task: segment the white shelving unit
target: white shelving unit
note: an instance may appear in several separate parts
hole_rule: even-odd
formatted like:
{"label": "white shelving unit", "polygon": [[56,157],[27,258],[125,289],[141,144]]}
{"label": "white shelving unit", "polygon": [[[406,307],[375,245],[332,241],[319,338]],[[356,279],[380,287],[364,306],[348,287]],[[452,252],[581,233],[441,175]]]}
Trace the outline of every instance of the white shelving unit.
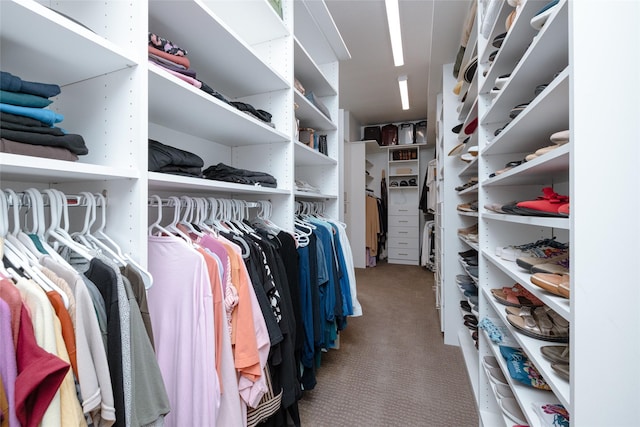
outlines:
{"label": "white shelving unit", "polygon": [[398,145],[388,147],[387,167],[388,177],[387,183],[388,187],[388,234],[387,238],[388,244],[388,263],[418,265],[420,254],[420,238],[419,203],[421,186],[419,185],[421,176],[420,169],[420,150],[418,145]]}
{"label": "white shelving unit", "polygon": [[[60,84],[62,91],[48,108],[64,115],[61,127],[83,136],[90,152],[76,163],[0,153],[0,186],[18,191],[33,187],[41,189],[53,187],[72,194],[82,191],[107,194],[108,234],[143,267],[147,262],[148,195],[203,195],[271,201],[273,208],[271,220],[284,229],[293,230],[293,215],[297,198],[326,202],[325,214],[340,219],[342,154],[338,116],[338,62],[350,56],[323,1],[284,1],[281,18],[267,0],[246,2],[185,0],[181,1],[152,0],[132,2],[113,0],[98,2],[9,0],[0,2],[0,61],[3,70],[29,81]],[[234,167],[269,173],[278,180],[277,188],[253,186],[148,171],[148,138],[199,155],[207,166],[223,163]],[[273,127],[190,85],[147,60],[147,32],[153,32],[186,49],[191,66],[201,80],[229,100],[246,103],[271,113]],[[314,126],[328,135],[328,157],[295,141],[294,117],[299,113],[301,123]],[[328,108],[331,118],[327,118],[293,88],[294,77],[305,83]],[[311,194],[294,190],[296,177],[318,185],[321,192]],[[301,107],[294,112],[294,102]]]}
{"label": "white shelving unit", "polygon": [[[313,128],[318,135],[327,135],[328,154],[326,155],[299,142],[294,142],[294,178],[306,182],[319,189],[318,193],[299,191],[294,192],[296,200],[324,201],[326,213],[335,218],[342,218],[343,191],[341,189],[341,166],[338,160],[342,159],[343,143],[342,134],[339,128],[340,117],[339,106],[339,61],[351,57],[332,19],[324,2],[302,1],[294,3],[293,74],[305,89],[305,96],[294,88],[295,116],[299,121],[300,128]],[[325,115],[306,97],[311,92],[328,110],[329,116]]]}
{"label": "white shelving unit", "polygon": [[[495,36],[505,31],[503,22],[513,9],[505,1],[487,39],[477,33],[478,72],[464,101],[451,92],[455,83],[451,65],[443,67],[442,114],[438,125],[443,135],[436,155],[444,174],[442,181],[443,207],[441,218],[444,224],[441,251],[444,343],[461,345],[478,406],[481,426],[510,426],[514,422],[505,417],[487,377],[477,366],[486,355],[495,355],[530,426],[542,425],[532,406],[533,402],[561,403],[569,411],[572,425],[597,426],[610,424],[631,425],[639,418],[636,397],[640,391],[640,379],[627,375],[639,353],[640,321],[632,313],[640,298],[621,277],[638,246],[638,224],[626,208],[622,218],[593,207],[593,196],[613,186],[620,189],[620,196],[606,202],[638,206],[638,170],[628,156],[637,160],[638,148],[634,143],[625,144],[624,155],[605,159],[593,150],[602,138],[631,141],[638,140],[638,129],[624,125],[626,119],[640,115],[637,104],[620,93],[606,91],[592,98],[590,88],[622,66],[609,51],[594,64],[594,50],[603,31],[614,37],[640,16],[640,8],[627,4],[623,9],[624,21],[602,27],[594,35],[585,21],[592,18],[604,23],[614,12],[593,8],[593,4],[561,0],[539,32],[531,27],[530,20],[548,1],[524,0],[518,15],[499,50],[490,45]],[[466,337],[459,310],[460,295],[454,277],[464,271],[456,253],[473,248],[479,252],[479,316],[506,328],[553,390],[542,392],[512,381],[498,349],[484,333],[480,334],[479,350],[471,352],[461,339]],[[523,335],[506,320],[505,307],[494,298],[489,290],[520,283],[570,324],[570,382],[560,377],[541,354],[540,347],[557,344]],[[495,248],[525,243],[551,237],[570,244],[571,299],[555,296],[530,283],[530,273],[495,255]],[[571,197],[571,214],[569,218],[499,214],[485,209],[484,204],[536,199],[545,185]],[[446,155],[460,140],[450,129],[462,122],[464,127],[477,116],[480,120],[475,141],[480,149],[477,159],[465,165],[455,156]],[[490,174],[548,144],[550,134],[569,128],[572,142],[496,176]],[[625,356],[603,371],[604,381],[593,387],[593,368],[607,362],[601,357],[603,348],[615,348]],[[455,230],[478,222],[480,239],[476,245],[458,237]],[[595,257],[603,247],[616,247],[622,239],[628,243],[621,260],[607,252],[606,261]],[[600,291],[604,283],[617,283],[611,291],[630,297],[622,302],[608,301]],[[473,214],[457,212],[456,205],[478,199],[479,212]],[[497,95],[491,94],[496,77],[510,73],[510,78]],[[453,189],[474,176],[479,176],[479,184],[458,193]],[[512,107],[528,101],[528,106],[513,120],[508,116]],[[639,63],[637,49],[624,58],[625,66]],[[594,170],[603,178],[595,189],[590,176]],[[478,3],[478,20],[482,17],[483,2]],[[534,90],[545,83],[544,89],[536,96]],[[497,49],[494,61],[487,59]]]}

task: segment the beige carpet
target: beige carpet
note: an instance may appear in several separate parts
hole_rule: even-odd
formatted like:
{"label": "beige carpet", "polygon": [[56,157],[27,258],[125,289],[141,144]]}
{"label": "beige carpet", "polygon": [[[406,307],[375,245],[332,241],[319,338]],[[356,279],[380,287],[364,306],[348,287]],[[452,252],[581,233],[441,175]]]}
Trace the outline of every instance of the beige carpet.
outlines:
{"label": "beige carpet", "polygon": [[372,268],[356,270],[358,298],[363,308],[364,316],[349,319],[347,328],[341,333],[340,349],[323,354],[322,363],[317,376],[318,384],[314,390],[305,392],[299,406],[303,426],[334,426],[365,427],[411,426],[438,427],[445,426],[468,427],[478,426],[478,420],[462,355],[457,347],[444,345],[434,301],[433,274],[421,267],[388,264],[384,263]]}

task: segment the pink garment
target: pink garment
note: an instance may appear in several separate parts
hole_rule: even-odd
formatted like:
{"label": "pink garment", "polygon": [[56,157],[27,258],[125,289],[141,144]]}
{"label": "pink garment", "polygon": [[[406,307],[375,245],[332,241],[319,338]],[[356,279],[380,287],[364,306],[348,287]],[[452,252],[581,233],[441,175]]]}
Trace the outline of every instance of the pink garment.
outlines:
{"label": "pink garment", "polygon": [[166,68],[159,64],[153,64],[155,65],[167,72],[173,75],[190,84],[199,89],[202,87],[202,82],[196,79],[180,73]]}
{"label": "pink garment", "polygon": [[[0,342],[2,342],[2,351],[0,351],[0,376],[4,387],[7,400],[9,406],[8,410],[8,414],[2,414],[7,419],[10,426],[18,426],[19,422],[16,413],[15,387],[17,375],[16,352],[16,345],[13,344],[11,327],[13,319],[12,307],[2,299],[0,297]],[[22,308],[22,303],[20,303],[18,315],[20,315]],[[18,326],[20,320],[18,318]]]}
{"label": "pink garment", "polygon": [[154,276],[154,284],[148,291],[148,305],[152,322],[156,354],[171,406],[171,411],[165,418],[165,426],[204,426],[215,425],[220,404],[220,392],[219,381],[215,368],[215,343],[213,299],[206,263],[202,255],[184,241],[174,236],[149,236],[148,253],[149,272]]}
{"label": "pink garment", "polygon": [[[227,314],[222,303],[223,289],[222,283],[219,278],[212,283],[212,290],[215,302],[214,309],[214,314],[216,318],[221,324],[216,326],[216,344],[220,343],[220,346],[216,348],[217,359],[216,364],[221,385],[221,399],[216,426],[236,426],[240,427],[246,425],[246,418],[243,413],[238,386],[238,379],[235,368],[232,350],[230,333],[228,327]],[[207,252],[207,263],[210,264],[210,261],[217,262],[209,252]],[[228,265],[228,256],[226,259]]]}

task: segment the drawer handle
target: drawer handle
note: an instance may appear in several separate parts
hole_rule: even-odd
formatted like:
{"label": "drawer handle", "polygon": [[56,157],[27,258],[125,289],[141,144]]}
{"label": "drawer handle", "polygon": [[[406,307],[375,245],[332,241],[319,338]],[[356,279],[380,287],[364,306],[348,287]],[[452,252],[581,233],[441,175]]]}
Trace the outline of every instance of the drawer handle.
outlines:
{"label": "drawer handle", "polygon": [[401,220],[401,221],[398,222],[402,223],[408,223],[408,221],[406,221]]}
{"label": "drawer handle", "polygon": [[399,255],[408,256],[408,254],[406,253],[399,253]]}
{"label": "drawer handle", "polygon": [[398,244],[405,245],[409,244],[406,242],[398,242]]}
{"label": "drawer handle", "polygon": [[408,212],[408,210],[406,209],[399,209],[399,212]]}
{"label": "drawer handle", "polygon": [[408,232],[404,231],[401,231],[397,233],[401,234],[408,234]]}

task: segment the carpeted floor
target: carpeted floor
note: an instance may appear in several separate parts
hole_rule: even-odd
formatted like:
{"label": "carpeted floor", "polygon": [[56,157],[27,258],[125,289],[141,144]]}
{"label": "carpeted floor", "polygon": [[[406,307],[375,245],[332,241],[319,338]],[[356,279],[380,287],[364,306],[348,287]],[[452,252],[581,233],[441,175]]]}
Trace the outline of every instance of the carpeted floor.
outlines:
{"label": "carpeted floor", "polygon": [[439,427],[443,426],[474,427],[479,424],[462,355],[457,347],[444,345],[434,301],[432,273],[418,266],[395,265],[383,263],[373,268],[356,270],[358,298],[363,308],[363,316],[349,319],[347,328],[340,335],[340,349],[323,354],[322,363],[317,376],[318,383],[314,390],[304,392],[303,398],[299,403],[302,425],[317,427],[377,427],[400,426]]}

